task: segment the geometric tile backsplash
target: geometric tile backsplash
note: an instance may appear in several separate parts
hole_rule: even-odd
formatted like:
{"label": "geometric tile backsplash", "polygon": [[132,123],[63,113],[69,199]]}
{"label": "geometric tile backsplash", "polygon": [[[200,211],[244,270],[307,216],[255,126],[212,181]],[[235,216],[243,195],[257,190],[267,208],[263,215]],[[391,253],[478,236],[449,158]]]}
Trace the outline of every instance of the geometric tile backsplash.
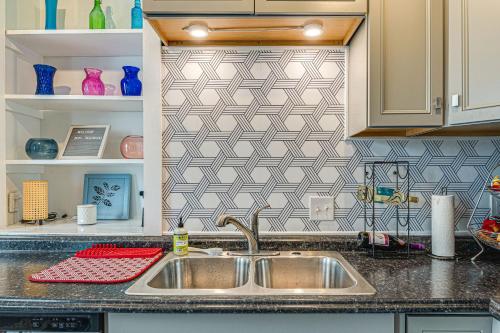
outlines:
{"label": "geometric tile backsplash", "polygon": [[[218,215],[227,212],[247,222],[253,210],[268,203],[273,207],[261,214],[261,230],[275,232],[319,232],[356,231],[362,228],[363,206],[355,199],[357,185],[363,182],[363,162],[379,160],[408,160],[412,167],[411,192],[421,200],[411,211],[411,229],[420,232],[430,232],[431,196],[445,187],[456,196],[456,217],[460,222],[457,228],[463,231],[465,221],[470,214],[474,198],[482,184],[484,175],[500,160],[500,139],[448,139],[376,139],[344,140],[344,120],[345,52],[343,48],[269,48],[256,50],[251,48],[164,48],[162,56],[163,68],[163,219],[172,229],[181,215],[191,231],[221,232],[214,224]],[[335,221],[325,222],[309,221],[309,196],[335,196]],[[393,229],[394,211],[388,209],[377,213],[385,221],[383,227],[388,230]]]}

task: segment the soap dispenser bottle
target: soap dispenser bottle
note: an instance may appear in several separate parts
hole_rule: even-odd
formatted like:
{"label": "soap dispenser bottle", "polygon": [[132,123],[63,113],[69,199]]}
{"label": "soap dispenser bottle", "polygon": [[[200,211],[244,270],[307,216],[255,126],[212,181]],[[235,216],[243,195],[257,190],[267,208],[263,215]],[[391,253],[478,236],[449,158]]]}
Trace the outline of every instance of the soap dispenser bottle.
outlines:
{"label": "soap dispenser bottle", "polygon": [[187,255],[188,253],[188,246],[189,248],[188,239],[188,232],[184,227],[184,225],[182,217],[180,217],[179,220],[177,228],[174,230],[173,235],[173,250],[174,254],[180,256]]}

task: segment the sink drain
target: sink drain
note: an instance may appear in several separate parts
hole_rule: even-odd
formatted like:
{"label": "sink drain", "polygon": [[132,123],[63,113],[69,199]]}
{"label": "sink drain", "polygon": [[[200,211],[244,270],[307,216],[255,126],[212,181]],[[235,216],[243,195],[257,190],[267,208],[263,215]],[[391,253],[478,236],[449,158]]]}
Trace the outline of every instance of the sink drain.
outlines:
{"label": "sink drain", "polygon": [[301,252],[293,252],[290,254],[295,255],[301,255]]}

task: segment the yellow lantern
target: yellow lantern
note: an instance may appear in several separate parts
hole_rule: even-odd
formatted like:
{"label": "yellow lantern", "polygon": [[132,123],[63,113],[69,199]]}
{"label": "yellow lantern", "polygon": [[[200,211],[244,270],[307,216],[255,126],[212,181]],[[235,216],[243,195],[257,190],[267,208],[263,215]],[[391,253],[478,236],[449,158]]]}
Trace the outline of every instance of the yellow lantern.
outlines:
{"label": "yellow lantern", "polygon": [[34,180],[30,181],[23,181],[23,220],[28,221],[37,221],[41,223],[44,220],[48,219],[48,181],[38,180]]}

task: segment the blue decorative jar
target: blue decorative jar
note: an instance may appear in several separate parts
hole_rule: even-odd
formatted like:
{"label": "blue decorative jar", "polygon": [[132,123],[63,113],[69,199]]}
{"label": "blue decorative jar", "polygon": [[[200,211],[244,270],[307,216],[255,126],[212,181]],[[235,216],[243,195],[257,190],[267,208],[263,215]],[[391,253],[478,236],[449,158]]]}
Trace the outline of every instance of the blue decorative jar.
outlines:
{"label": "blue decorative jar", "polygon": [[36,64],[32,67],[34,67],[36,73],[37,79],[37,85],[35,95],[54,95],[54,86],[53,82],[55,74],[57,70],[56,68],[49,65],[40,64]]}
{"label": "blue decorative jar", "polygon": [[123,96],[141,96],[142,92],[142,84],[138,77],[139,68],[132,66],[124,66],[123,69],[125,73],[125,77],[121,81],[121,90]]}
{"label": "blue decorative jar", "polygon": [[56,158],[58,154],[58,145],[56,141],[52,139],[44,138],[32,138],[27,141],[25,146],[25,150],[27,155],[32,159],[37,160],[51,160]]}
{"label": "blue decorative jar", "polygon": [[45,29],[48,30],[52,30],[56,29],[57,21],[57,8],[58,0],[45,0]]}

